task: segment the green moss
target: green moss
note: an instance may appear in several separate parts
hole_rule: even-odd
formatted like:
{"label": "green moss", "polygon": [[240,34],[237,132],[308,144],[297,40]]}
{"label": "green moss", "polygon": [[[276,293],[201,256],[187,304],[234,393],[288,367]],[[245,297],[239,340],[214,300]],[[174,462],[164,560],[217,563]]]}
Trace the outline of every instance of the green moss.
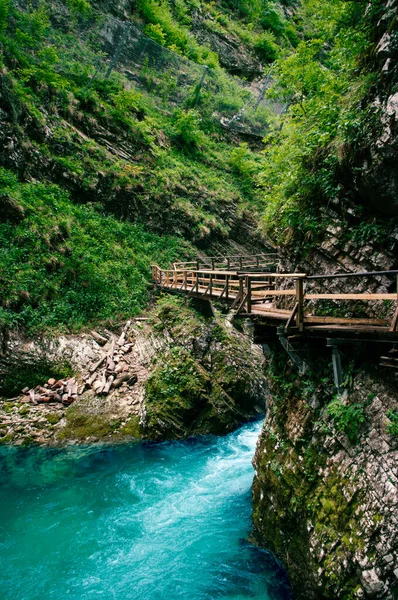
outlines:
{"label": "green moss", "polygon": [[127,436],[139,439],[143,436],[142,435],[140,429],[140,418],[134,414],[133,416],[129,417],[128,421],[119,429],[118,433],[122,436]]}
{"label": "green moss", "polygon": [[100,414],[91,413],[83,406],[72,405],[65,411],[66,425],[59,433],[57,437],[61,440],[84,440],[92,437],[102,439],[112,435],[117,430],[120,425],[120,420],[112,420]]}
{"label": "green moss", "polygon": [[60,413],[47,413],[45,416],[46,420],[52,425],[54,425],[58,423],[62,418],[63,415]]}
{"label": "green moss", "polygon": [[29,435],[25,437],[24,438],[21,445],[24,446],[28,446],[37,445],[37,443],[36,439],[32,436]]}

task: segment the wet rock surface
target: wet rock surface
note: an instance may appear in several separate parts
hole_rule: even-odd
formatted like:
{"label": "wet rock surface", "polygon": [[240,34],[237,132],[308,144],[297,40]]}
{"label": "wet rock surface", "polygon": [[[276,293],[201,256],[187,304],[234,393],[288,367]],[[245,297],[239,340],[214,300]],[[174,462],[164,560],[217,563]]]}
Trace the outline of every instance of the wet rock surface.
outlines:
{"label": "wet rock surface", "polygon": [[256,541],[265,547],[270,547],[285,563],[297,598],[372,598],[395,599],[398,593],[398,521],[397,516],[398,494],[398,438],[391,432],[389,416],[398,406],[395,381],[386,374],[362,371],[355,376],[352,386],[342,397],[343,405],[363,406],[364,421],[359,424],[355,442],[337,426],[328,409],[331,399],[321,387],[310,390],[310,379],[304,382],[298,379],[288,388],[280,381],[274,381],[268,402],[268,415],[257,447],[254,463],[256,474],[253,487],[253,516]]}

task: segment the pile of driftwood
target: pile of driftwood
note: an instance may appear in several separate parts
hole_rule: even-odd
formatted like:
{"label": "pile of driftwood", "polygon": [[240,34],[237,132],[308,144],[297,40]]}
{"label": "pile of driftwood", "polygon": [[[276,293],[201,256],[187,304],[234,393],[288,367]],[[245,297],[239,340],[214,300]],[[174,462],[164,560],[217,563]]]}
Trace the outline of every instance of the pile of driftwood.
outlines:
{"label": "pile of driftwood", "polygon": [[51,403],[61,403],[65,405],[69,405],[76,399],[78,395],[82,394],[85,386],[79,386],[75,378],[68,378],[64,380],[55,380],[54,378],[50,378],[44,386],[37,386],[33,389],[25,388],[21,391],[24,395],[23,400],[35,403],[40,403],[44,404]]}
{"label": "pile of driftwood", "polygon": [[27,387],[23,389],[21,401],[36,403],[60,403],[67,405],[73,403],[76,398],[88,389],[92,389],[96,395],[106,395],[125,384],[132,385],[137,381],[137,375],[131,372],[132,368],[127,356],[130,352],[135,342],[129,342],[128,333],[131,324],[128,320],[119,338],[107,331],[107,338],[95,331],[91,332],[92,337],[103,349],[102,357],[89,368],[89,372],[84,376],[81,384],[77,382],[75,378],[67,378],[63,380],[49,379],[46,384],[31,389]]}
{"label": "pile of driftwood", "polygon": [[107,395],[111,390],[119,388],[124,383],[130,385],[134,384],[137,380],[136,374],[131,373],[131,368],[126,360],[126,356],[131,350],[135,342],[128,342],[127,335],[131,322],[127,321],[122,333],[119,338],[110,340],[102,336],[96,332],[91,332],[96,342],[103,346],[110,344],[102,356],[90,369],[88,374],[84,377],[85,385],[90,388],[92,388],[97,395]]}

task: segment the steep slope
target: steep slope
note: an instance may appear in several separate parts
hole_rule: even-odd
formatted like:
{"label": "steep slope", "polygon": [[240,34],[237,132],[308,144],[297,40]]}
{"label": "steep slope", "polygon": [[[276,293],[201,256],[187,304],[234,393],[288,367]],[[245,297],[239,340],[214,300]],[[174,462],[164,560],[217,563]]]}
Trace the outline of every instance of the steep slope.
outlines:
{"label": "steep slope", "polygon": [[[184,91],[183,102],[171,100],[168,89],[170,72],[158,72],[156,81],[143,63],[140,72],[148,87],[144,88],[126,77],[136,65],[131,58],[124,59],[122,73],[115,68],[109,80],[104,75],[111,63],[103,51],[116,52],[121,18],[137,22],[149,34],[170,46],[170,62],[183,54],[199,62],[215,65],[217,78],[226,77],[214,52],[200,44],[181,21],[190,20],[183,10],[178,19],[172,13],[178,9],[165,4],[100,3],[95,9],[88,2],[12,3],[2,0],[0,22],[1,47],[0,102],[1,221],[0,225],[2,282],[1,319],[4,328],[17,325],[37,331],[56,326],[78,327],[94,320],[129,317],[144,307],[148,300],[145,289],[151,260],[165,263],[195,255],[198,250],[212,252],[227,247],[232,253],[249,244],[251,249],[261,248],[264,239],[255,231],[260,197],[248,181],[257,168],[260,158],[222,127],[211,115],[214,107],[208,94],[199,97],[195,86]],[[232,81],[230,111],[234,112],[233,92],[239,90]],[[80,257],[90,257],[84,266]],[[192,108],[199,101],[207,105]]]}

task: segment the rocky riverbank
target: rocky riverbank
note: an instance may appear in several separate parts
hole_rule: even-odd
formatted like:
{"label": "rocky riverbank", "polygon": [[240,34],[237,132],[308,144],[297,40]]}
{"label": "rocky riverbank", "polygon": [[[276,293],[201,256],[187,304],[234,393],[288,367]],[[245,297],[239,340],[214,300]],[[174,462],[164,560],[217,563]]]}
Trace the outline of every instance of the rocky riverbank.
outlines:
{"label": "rocky riverbank", "polygon": [[8,358],[3,356],[3,379],[11,376],[4,367],[8,360],[10,367],[17,356],[29,356],[31,361],[46,360],[56,372],[57,365],[69,365],[69,375],[62,377],[43,378],[39,384],[24,387],[17,396],[0,400],[0,443],[23,444],[57,444],[125,440],[133,438],[166,439],[184,438],[192,434],[209,433],[225,433],[265,410],[265,379],[262,368],[263,358],[260,348],[252,345],[245,333],[237,331],[221,313],[207,317],[193,307],[178,300],[165,298],[146,318],[131,320],[113,332],[103,328],[90,333],[33,341],[11,340]]}

